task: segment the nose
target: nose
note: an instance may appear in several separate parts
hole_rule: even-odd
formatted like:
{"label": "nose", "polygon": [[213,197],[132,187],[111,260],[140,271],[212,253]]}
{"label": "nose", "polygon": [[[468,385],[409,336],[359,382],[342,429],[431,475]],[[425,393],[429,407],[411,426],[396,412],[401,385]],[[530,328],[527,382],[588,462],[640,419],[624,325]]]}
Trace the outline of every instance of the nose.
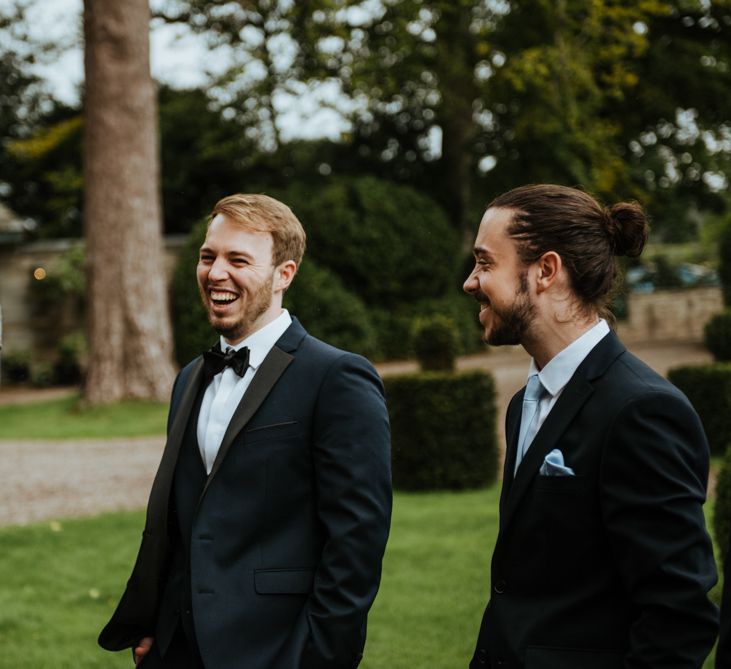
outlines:
{"label": "nose", "polygon": [[476,292],[479,288],[479,282],[478,282],[475,270],[473,270],[464,282],[462,287],[464,292],[468,294],[472,294]]}
{"label": "nose", "polygon": [[217,281],[226,279],[228,275],[227,264],[224,258],[219,257],[214,260],[209,269],[208,276],[209,281],[215,282]]}

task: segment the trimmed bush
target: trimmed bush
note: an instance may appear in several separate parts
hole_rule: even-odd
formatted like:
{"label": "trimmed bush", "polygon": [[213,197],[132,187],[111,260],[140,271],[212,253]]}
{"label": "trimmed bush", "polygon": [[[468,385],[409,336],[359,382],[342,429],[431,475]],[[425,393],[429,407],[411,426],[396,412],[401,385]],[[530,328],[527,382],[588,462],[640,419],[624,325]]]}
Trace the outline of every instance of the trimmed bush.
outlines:
{"label": "trimmed bush", "polygon": [[731,441],[731,364],[715,363],[716,364],[678,367],[668,371],[668,379],[686,395],[696,410],[703,424],[709,442],[711,453],[715,455],[722,455]]}
{"label": "trimmed bush", "polygon": [[440,315],[450,318],[458,329],[461,352],[468,353],[487,350],[482,342],[482,329],[477,318],[478,308],[474,299],[455,289],[446,297],[407,303],[391,310],[370,308],[369,312],[378,333],[379,350],[386,359],[403,359],[414,355],[412,335],[416,321]]}
{"label": "trimmed bush", "polygon": [[496,418],[494,380],[490,374],[483,372],[456,375],[444,373],[430,372],[421,374],[384,378],[392,431],[393,482],[396,488],[406,490],[457,490],[487,486],[496,480],[498,455],[495,427]]}
{"label": "trimmed bush", "polygon": [[21,383],[25,383],[31,379],[31,357],[29,351],[16,351],[3,354],[0,363],[2,366],[2,381],[10,384]]}
{"label": "trimmed bush", "polygon": [[295,183],[278,196],[293,209],[307,231],[309,257],[335,272],[341,279],[347,289],[355,293],[370,307],[389,309],[411,302],[444,296],[456,282],[460,264],[460,241],[458,233],[451,227],[443,210],[429,197],[411,188],[394,184],[371,176],[354,178],[331,178],[315,191],[307,184]]}
{"label": "trimmed bush", "polygon": [[713,520],[714,535],[722,556],[722,564],[728,557],[729,541],[731,537],[731,445],[726,451],[719,472],[716,485],[716,496]]}
{"label": "trimmed bush", "polygon": [[299,269],[294,281],[284,297],[284,306],[300,320],[309,333],[335,346],[373,358],[379,354],[377,333],[365,306],[359,298],[346,289],[337,276],[327,269],[317,266],[313,261],[305,259]]}
{"label": "trimmed bush", "polygon": [[460,351],[459,333],[454,323],[449,317],[442,315],[435,315],[430,317],[418,319],[414,322],[412,338],[414,351],[422,371],[441,371],[450,372],[454,371],[456,358]]}
{"label": "trimmed bush", "polygon": [[723,362],[731,361],[731,309],[727,309],[722,312],[713,316],[704,327],[704,341],[707,348],[711,353],[716,361]]}
{"label": "trimmed bush", "polygon": [[60,340],[57,349],[57,357],[53,364],[53,380],[54,384],[63,385],[75,385],[81,383],[83,376],[83,360],[86,356],[88,347],[84,334],[81,332],[76,332],[68,334]]}

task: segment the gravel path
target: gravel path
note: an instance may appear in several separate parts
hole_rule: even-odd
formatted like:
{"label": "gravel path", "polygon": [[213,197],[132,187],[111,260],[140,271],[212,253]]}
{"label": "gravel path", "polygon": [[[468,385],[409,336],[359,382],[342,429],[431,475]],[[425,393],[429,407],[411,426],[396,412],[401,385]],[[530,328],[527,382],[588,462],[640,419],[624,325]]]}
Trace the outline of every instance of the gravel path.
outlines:
{"label": "gravel path", "polygon": [[[21,524],[61,517],[92,515],[106,511],[141,508],[145,506],[154,474],[157,468],[164,444],[164,437],[139,439],[40,441],[0,441],[0,525]],[[504,415],[509,398],[524,384],[529,358],[521,348],[495,349],[489,353],[464,357],[459,360],[458,369],[483,369],[494,373],[498,392],[498,439],[503,442]],[[632,345],[632,350],[662,375],[672,366],[710,361],[709,355],[701,346],[684,344],[650,345]],[[377,366],[382,375],[410,372],[416,369],[416,363],[387,363]],[[47,397],[26,393],[24,402]],[[0,403],[10,403],[6,390],[0,394]]]}
{"label": "gravel path", "polygon": [[151,485],[164,445],[164,437],[154,437],[141,439],[43,441],[0,441],[0,461],[2,465],[2,485],[0,489],[0,525],[28,523],[51,518],[92,515],[108,511],[145,507]]}

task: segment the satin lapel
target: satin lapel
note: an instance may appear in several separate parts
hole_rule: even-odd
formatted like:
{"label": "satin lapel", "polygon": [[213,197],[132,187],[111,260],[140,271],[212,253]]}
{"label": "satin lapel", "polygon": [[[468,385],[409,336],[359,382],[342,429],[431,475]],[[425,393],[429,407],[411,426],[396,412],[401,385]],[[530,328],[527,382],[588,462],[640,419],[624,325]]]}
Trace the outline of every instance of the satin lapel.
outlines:
{"label": "satin lapel", "polygon": [[219,450],[201,496],[202,497],[219,469],[236,435],[242,430],[265,399],[281,375],[294,358],[275,345],[266,357],[257,371],[237,408],[225,433]]}
{"label": "satin lapel", "polygon": [[[517,471],[505,503],[501,526],[508,524],[512,516],[541,466],[546,456],[554,447],[574,417],[593,392],[592,385],[587,381],[586,377],[578,371],[564,389],[527,451]],[[514,469],[515,455],[512,459]]]}
{"label": "satin lapel", "polygon": [[192,368],[185,383],[181,398],[177,405],[159,467],[153,483],[148,506],[148,529],[152,530],[151,524],[160,523],[160,531],[166,530],[168,506],[171,487],[175,469],[184,434],[190,418],[190,413],[198,393],[202,377],[203,359],[201,358]]}
{"label": "satin lapel", "polygon": [[507,411],[506,422],[506,448],[504,461],[503,480],[500,501],[500,510],[501,528],[503,523],[505,505],[514,479],[514,473],[521,414],[517,407],[521,407],[523,396],[525,391],[524,389],[512,399]]}

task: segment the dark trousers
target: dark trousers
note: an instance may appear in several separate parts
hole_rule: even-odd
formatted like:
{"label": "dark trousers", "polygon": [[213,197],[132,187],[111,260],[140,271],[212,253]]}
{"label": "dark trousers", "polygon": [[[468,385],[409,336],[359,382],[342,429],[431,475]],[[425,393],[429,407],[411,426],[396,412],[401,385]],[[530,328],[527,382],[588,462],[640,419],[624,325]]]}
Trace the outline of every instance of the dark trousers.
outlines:
{"label": "dark trousers", "polygon": [[184,632],[182,625],[179,625],[164,656],[160,655],[157,645],[153,644],[151,650],[139,664],[136,669],[205,669],[204,665],[195,641],[191,643]]}

